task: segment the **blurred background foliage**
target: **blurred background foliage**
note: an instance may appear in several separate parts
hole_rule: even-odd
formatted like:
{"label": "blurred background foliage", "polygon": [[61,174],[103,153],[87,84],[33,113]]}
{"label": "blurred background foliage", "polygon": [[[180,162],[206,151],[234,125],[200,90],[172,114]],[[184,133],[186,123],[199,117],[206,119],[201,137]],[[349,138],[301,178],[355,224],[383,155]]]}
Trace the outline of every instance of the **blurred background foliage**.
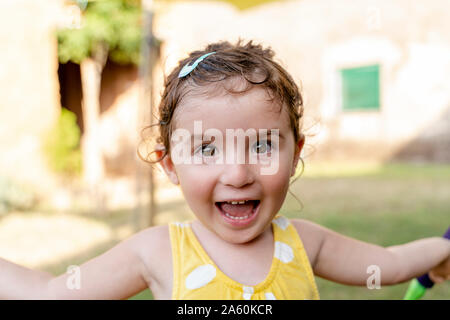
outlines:
{"label": "blurred background foliage", "polygon": [[66,28],[58,31],[58,50],[59,62],[64,63],[70,61],[79,64],[87,57],[94,54],[99,46],[106,46],[109,51],[109,58],[116,63],[127,64],[139,64],[140,52],[140,45],[142,40],[141,19],[141,12],[140,1],[130,0],[110,0],[106,1],[89,1],[83,12],[83,21],[80,28]]}
{"label": "blurred background foliage", "polygon": [[44,153],[48,161],[49,166],[57,173],[69,176],[79,176],[82,169],[82,163],[80,143],[80,130],[77,124],[75,114],[65,108],[61,108],[61,113],[54,127],[50,130],[44,143]]}

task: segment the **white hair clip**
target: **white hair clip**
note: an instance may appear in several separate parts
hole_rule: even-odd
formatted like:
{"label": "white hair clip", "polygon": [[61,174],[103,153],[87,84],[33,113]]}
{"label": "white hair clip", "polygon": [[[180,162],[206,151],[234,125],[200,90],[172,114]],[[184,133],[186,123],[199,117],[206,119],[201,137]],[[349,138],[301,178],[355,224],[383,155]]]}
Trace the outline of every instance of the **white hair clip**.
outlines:
{"label": "white hair clip", "polygon": [[206,54],[205,54],[198,58],[192,65],[186,64],[181,70],[178,76],[178,78],[181,78],[186,76],[193,70],[197,67],[197,65],[207,57],[217,52],[211,52]]}

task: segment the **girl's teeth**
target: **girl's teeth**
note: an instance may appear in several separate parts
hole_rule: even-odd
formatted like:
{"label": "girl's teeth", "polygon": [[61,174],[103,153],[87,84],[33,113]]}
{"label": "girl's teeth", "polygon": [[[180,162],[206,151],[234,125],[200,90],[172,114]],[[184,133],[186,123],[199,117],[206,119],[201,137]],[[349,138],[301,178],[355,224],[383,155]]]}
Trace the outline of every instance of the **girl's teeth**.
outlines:
{"label": "girl's teeth", "polygon": [[228,203],[230,203],[234,205],[237,204],[245,204],[246,201],[230,201],[232,202],[228,201]]}
{"label": "girl's teeth", "polygon": [[248,215],[240,217],[236,217],[232,216],[227,213],[225,213],[226,216],[232,219],[239,220],[247,219],[249,217]]}

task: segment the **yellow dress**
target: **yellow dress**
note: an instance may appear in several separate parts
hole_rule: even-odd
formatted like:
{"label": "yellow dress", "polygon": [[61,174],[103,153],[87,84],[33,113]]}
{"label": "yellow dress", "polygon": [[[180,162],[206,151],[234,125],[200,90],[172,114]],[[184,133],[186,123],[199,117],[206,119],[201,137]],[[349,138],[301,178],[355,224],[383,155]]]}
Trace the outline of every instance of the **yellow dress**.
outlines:
{"label": "yellow dress", "polygon": [[310,264],[302,242],[295,228],[287,218],[279,215],[272,220],[272,227],[274,238],[274,255],[269,273],[261,283],[251,286],[241,284],[224,274],[214,263],[203,248],[193,232],[190,222],[176,222],[169,224],[170,236],[172,248],[173,274],[173,280],[172,299],[177,300],[205,299],[210,300],[237,300],[241,299],[252,300],[289,300],[319,299],[319,295]]}

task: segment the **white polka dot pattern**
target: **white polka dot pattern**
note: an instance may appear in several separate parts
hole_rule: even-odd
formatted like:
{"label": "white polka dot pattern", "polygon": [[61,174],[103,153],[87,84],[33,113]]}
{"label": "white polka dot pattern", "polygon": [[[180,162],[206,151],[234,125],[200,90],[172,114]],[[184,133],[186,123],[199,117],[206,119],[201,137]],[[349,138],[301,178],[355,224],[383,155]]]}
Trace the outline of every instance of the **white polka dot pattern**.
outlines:
{"label": "white polka dot pattern", "polygon": [[284,263],[288,263],[293,260],[294,256],[294,255],[293,251],[291,247],[285,243],[276,240],[275,245],[275,249],[274,256],[278,259]]}
{"label": "white polka dot pattern", "polygon": [[243,298],[246,300],[251,300],[251,296],[254,292],[254,288],[252,287],[247,286],[243,286]]}
{"label": "white polka dot pattern", "polygon": [[277,300],[274,295],[273,293],[269,292],[267,293],[265,293],[265,299],[268,300]]}
{"label": "white polka dot pattern", "polygon": [[282,230],[286,230],[290,222],[289,221],[287,218],[281,216],[273,220],[274,223],[279,226]]}
{"label": "white polka dot pattern", "polygon": [[185,284],[186,288],[191,289],[196,289],[204,286],[210,282],[215,278],[216,274],[216,270],[214,266],[210,264],[206,264],[198,267],[191,272],[187,277],[185,281]]}

